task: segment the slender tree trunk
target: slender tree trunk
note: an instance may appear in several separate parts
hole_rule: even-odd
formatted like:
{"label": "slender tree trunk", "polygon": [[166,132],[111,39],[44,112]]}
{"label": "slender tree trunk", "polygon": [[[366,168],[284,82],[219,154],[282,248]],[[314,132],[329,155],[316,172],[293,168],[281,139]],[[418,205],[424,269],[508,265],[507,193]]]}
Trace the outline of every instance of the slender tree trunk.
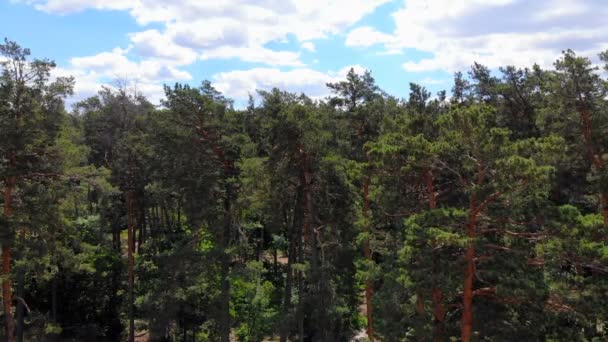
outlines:
{"label": "slender tree trunk", "polygon": [[229,312],[230,294],[229,271],[229,266],[230,260],[227,251],[229,240],[232,223],[232,187],[226,179],[226,197],[224,200],[224,226],[220,236],[220,244],[222,249],[221,254],[221,306],[220,329],[220,338],[221,342],[229,342],[230,338],[230,319]]}
{"label": "slender tree trunk", "polygon": [[145,209],[140,212],[140,214],[139,233],[138,237],[137,248],[137,253],[140,254],[142,246],[145,242],[146,236],[146,227],[147,221],[146,223]]}
{"label": "slender tree trunk", "polygon": [[[443,303],[443,294],[438,285],[439,273],[438,275],[439,255],[435,252],[433,255],[433,267],[432,272],[433,284],[432,292],[434,325],[434,340],[437,342],[444,340],[444,331],[445,309]],[[426,187],[429,205],[429,209],[432,210],[436,209],[437,205],[437,195],[434,182],[435,178],[431,166],[425,172],[425,177]]]}
{"label": "slender tree trunk", "polygon": [[[311,252],[311,265],[309,286],[309,290],[307,294],[308,298],[314,299],[315,305],[307,306],[310,308],[309,315],[317,318],[319,323],[310,327],[308,332],[308,338],[312,340],[323,340],[322,336],[325,332],[324,323],[328,323],[323,319],[326,308],[322,305],[323,299],[320,293],[323,285],[321,281],[322,280],[320,267],[318,242],[317,235],[318,233],[313,225],[314,220],[312,190],[312,180],[313,174],[308,170],[305,177],[307,184],[304,194],[305,204],[304,202],[303,229],[307,234]],[[303,246],[305,249],[305,241]]]}
{"label": "slender tree trunk", "polygon": [[284,296],[283,307],[282,313],[283,321],[281,329],[280,342],[286,342],[289,334],[289,312],[291,305],[291,297],[293,277],[292,269],[292,265],[294,257],[296,257],[295,248],[293,239],[291,239],[289,247],[288,257],[288,261],[286,269],[286,276]]}
{"label": "slender tree trunk", "polygon": [[121,227],[117,224],[115,222],[112,228],[112,243],[115,250],[119,255],[121,252],[121,248],[120,235]]}
{"label": "slender tree trunk", "polygon": [[602,192],[601,195],[601,201],[602,213],[604,225],[607,229],[608,227],[608,193]]}
{"label": "slender tree trunk", "polygon": [[[317,280],[319,272],[317,243],[316,242],[316,236],[313,225],[313,209],[312,186],[314,176],[311,165],[311,156],[301,145],[300,149],[301,159],[301,175],[302,201],[301,205],[302,219],[302,225],[300,243],[300,263],[304,263],[304,253],[306,244],[310,245],[311,251],[311,269],[310,273],[311,279],[309,283],[312,294],[308,294],[311,298],[319,285]],[[304,273],[300,271],[299,284],[300,298],[299,335],[300,341],[304,341],[304,310],[305,312],[303,283]],[[309,333],[314,334],[314,332]]]}
{"label": "slender tree trunk", "polygon": [[14,342],[14,331],[15,327],[14,322],[12,315],[12,299],[11,282],[8,278],[10,275],[11,247],[7,244],[5,244],[2,249],[3,269],[3,275],[7,276],[7,279],[3,280],[2,285],[3,301],[3,305],[6,323],[7,337],[7,342]]}
{"label": "slender tree trunk", "polygon": [[297,242],[295,239],[298,234],[295,234],[297,223],[298,225],[297,218],[298,218],[297,211],[299,199],[299,190],[295,200],[293,214],[291,218],[291,227],[288,221],[287,212],[285,212],[285,223],[288,230],[289,243],[288,252],[288,260],[286,270],[286,277],[282,317],[283,315],[283,320],[280,337],[280,342],[286,342],[290,331],[290,321],[289,312],[291,308],[291,302],[293,282],[293,273],[292,266],[293,262],[297,260],[296,248]]}
{"label": "slender tree trunk", "polygon": [[162,211],[162,213],[165,219],[166,224],[165,225],[169,228],[173,228],[173,223],[168,211],[167,207],[164,204],[161,209]]}
{"label": "slender tree trunk", "polygon": [[135,235],[134,226],[135,222],[134,216],[135,198],[133,191],[131,190],[127,192],[128,228],[128,241],[127,245],[128,257],[128,296],[129,304],[128,302],[129,322],[128,342],[134,342],[135,336],[134,313],[134,239],[134,233]]}
{"label": "slender tree trunk", "polygon": [[57,311],[58,306],[57,305],[57,287],[58,289],[57,273],[53,278],[52,283],[51,304],[52,308],[51,309],[53,322],[56,323],[58,322]]}
{"label": "slender tree trunk", "polygon": [[473,239],[476,235],[477,221],[477,210],[475,197],[470,202],[470,213],[466,229],[466,233],[469,240],[467,246],[465,256],[466,265],[463,290],[463,301],[462,324],[461,338],[463,342],[469,342],[471,338],[473,330],[473,299],[474,295],[475,255],[474,243]]}
{"label": "slender tree trunk", "polygon": [[187,341],[187,332],[186,319],[184,314],[184,317],[182,319],[182,339],[184,342]]}
{"label": "slender tree trunk", "polygon": [[169,224],[169,220],[165,209],[164,205],[160,205],[159,209],[160,213],[161,225],[166,229],[170,228]]}
{"label": "slender tree trunk", "polygon": [[[579,108],[579,112],[583,131],[583,138],[589,154],[589,157],[593,165],[597,170],[599,172],[603,171],[605,167],[605,163],[597,149],[597,148],[592,138],[593,126],[591,115],[585,105],[582,105],[582,108]],[[600,201],[601,211],[605,227],[608,228],[608,193],[602,191],[600,194]]]}
{"label": "slender tree trunk", "polygon": [[154,238],[158,237],[160,229],[159,226],[158,222],[158,218],[156,214],[156,209],[155,211],[156,206],[154,205],[154,206],[150,207],[149,211],[150,231],[150,235]]}
{"label": "slender tree trunk", "polygon": [[16,312],[17,323],[16,328],[16,336],[18,342],[23,342],[24,325],[25,307],[22,301],[24,297],[25,277],[25,273],[23,269],[20,269],[17,273],[17,297],[22,299],[18,301]]}
{"label": "slender tree trunk", "polygon": [[138,209],[138,213],[139,221],[138,219],[139,232],[137,242],[137,253],[140,254],[141,252],[141,247],[142,245],[145,241],[146,221],[146,209],[144,203],[141,203]]}
{"label": "slender tree trunk", "polygon": [[[303,271],[299,270],[297,274],[298,294],[299,300],[297,314],[298,338],[300,342],[304,342],[304,298],[305,300],[303,281]],[[303,254],[303,239],[301,235],[297,237],[299,241],[298,248],[298,256],[299,262],[301,265],[304,261]]]}
{"label": "slender tree trunk", "polygon": [[473,308],[472,304],[473,300],[473,289],[474,267],[474,248],[471,242],[469,242],[466,252],[466,263],[465,278],[463,294],[462,331],[461,336],[463,342],[469,342],[471,337],[473,326]]}
{"label": "slender tree trunk", "polygon": [[[298,301],[297,315],[298,339],[300,342],[304,342],[304,305],[305,299],[303,279],[303,270],[299,269],[297,272]],[[298,264],[304,264],[304,242],[303,225],[299,225],[298,233],[296,237],[298,242]]]}
{"label": "slender tree trunk", "polygon": [[[372,300],[373,298],[373,279],[366,279],[365,284],[365,299],[366,305],[367,327],[367,334],[370,342],[374,342],[373,310]],[[366,175],[363,181],[363,193],[364,197],[363,214],[365,222],[364,229],[366,233],[371,234],[370,219],[370,212],[369,214],[370,207],[369,192],[370,178]],[[372,255],[369,235],[364,242],[364,256],[368,262],[372,262]]]}
{"label": "slender tree trunk", "polygon": [[196,128],[201,137],[206,141],[211,142],[211,147],[214,153],[223,166],[224,176],[226,191],[224,202],[224,227],[219,237],[221,250],[221,301],[220,332],[220,342],[229,342],[230,336],[230,316],[229,312],[230,296],[230,285],[229,281],[230,261],[230,256],[227,251],[230,241],[230,235],[232,228],[232,204],[234,193],[228,178],[236,176],[236,169],[233,161],[227,158],[223,149],[212,136],[204,127],[202,122]]}
{"label": "slender tree trunk", "polygon": [[274,248],[273,249],[273,278],[276,279],[277,279],[278,275],[278,252],[276,247]]}
{"label": "slender tree trunk", "polygon": [[93,207],[91,195],[90,184],[87,183],[87,195],[88,207],[89,215],[93,215]]}
{"label": "slender tree trunk", "polygon": [[[4,241],[2,245],[2,259],[3,263],[2,268],[2,275],[4,279],[2,282],[2,286],[3,306],[6,323],[6,328],[7,342],[14,342],[14,332],[15,326],[12,314],[12,295],[10,275],[11,271],[11,245],[9,241]],[[16,181],[15,176],[10,176],[5,180],[4,201],[4,215],[6,220],[9,221],[9,225],[7,229],[12,229],[12,225],[10,223],[13,211],[13,199],[12,194]],[[9,158],[10,162],[14,169],[14,156]],[[5,235],[8,237],[12,236],[12,232],[10,231]]]}

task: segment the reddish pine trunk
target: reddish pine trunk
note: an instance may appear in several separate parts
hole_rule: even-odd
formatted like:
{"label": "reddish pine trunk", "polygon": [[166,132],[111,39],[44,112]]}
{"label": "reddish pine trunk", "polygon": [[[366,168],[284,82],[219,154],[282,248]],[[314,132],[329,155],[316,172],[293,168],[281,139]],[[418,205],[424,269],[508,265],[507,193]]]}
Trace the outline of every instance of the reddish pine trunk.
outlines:
{"label": "reddish pine trunk", "polygon": [[[477,215],[480,209],[477,207],[475,197],[471,200],[470,207],[471,214],[470,212],[466,233],[469,240],[465,255],[466,264],[464,285],[463,288],[463,302],[462,325],[461,338],[463,342],[469,342],[471,338],[473,329],[473,318],[474,276],[475,272],[474,268],[475,256],[474,243],[473,239],[476,235],[477,221]],[[483,179],[483,175],[481,175],[479,179]],[[481,181],[478,182],[480,185]]]}
{"label": "reddish pine trunk", "polygon": [[229,280],[230,266],[230,257],[227,251],[229,244],[230,235],[232,224],[232,211],[233,191],[232,186],[228,183],[228,179],[235,173],[234,162],[226,157],[224,149],[218,144],[215,137],[206,130],[201,122],[196,128],[201,136],[201,142],[208,141],[217,159],[222,163],[226,185],[226,196],[224,200],[224,227],[219,236],[220,244],[222,249],[221,262],[221,301],[220,308],[221,312],[219,326],[221,342],[229,342],[230,338],[230,315],[229,311],[230,293],[230,284]]}
{"label": "reddish pine trunk", "polygon": [[463,342],[469,342],[471,337],[473,326],[473,290],[474,264],[474,247],[470,241],[466,251],[466,265],[464,286],[463,295],[462,329],[461,336]]}
{"label": "reddish pine trunk", "polygon": [[[433,254],[433,287],[432,291],[433,309],[433,315],[435,320],[434,339],[436,341],[443,341],[443,332],[444,330],[443,325],[445,317],[445,309],[443,305],[443,293],[437,284],[438,272],[437,268],[439,263],[439,258],[437,254]],[[434,175],[432,170],[429,166],[425,173],[425,178],[429,203],[429,209],[436,209],[437,205],[437,194],[434,188]]]}
{"label": "reddish pine trunk", "polygon": [[[10,277],[11,247],[9,242],[5,241],[2,247],[2,260],[3,264],[2,269],[2,275],[5,277],[2,283],[3,306],[6,323],[7,342],[14,342],[14,332],[15,326],[12,314],[12,294]],[[6,179],[5,183],[6,187],[4,193],[4,216],[8,221],[12,215],[13,210],[12,201],[12,194],[16,179],[13,175]],[[11,162],[14,162],[14,158],[10,158]]]}
{"label": "reddish pine trunk", "polygon": [[608,194],[606,193],[602,193],[601,196],[602,215],[603,215],[604,226],[608,228]]}
{"label": "reddish pine trunk", "polygon": [[[367,334],[370,342],[374,341],[373,312],[372,300],[373,296],[373,282],[371,279],[367,279],[365,283],[365,296],[366,304],[367,326]],[[365,177],[363,185],[364,202],[363,211],[363,216],[365,220],[365,228],[366,233],[370,234],[369,217],[370,202],[369,197],[369,187],[370,181],[369,177]],[[369,261],[373,260],[370,246],[369,236],[364,243],[364,256]]]}
{"label": "reddish pine trunk", "polygon": [[129,317],[129,331],[128,342],[134,342],[135,337],[134,316],[134,258],[133,254],[134,244],[134,195],[132,191],[128,191],[127,195],[128,237],[127,247],[128,255],[128,275]]}
{"label": "reddish pine trunk", "polygon": [[[230,256],[228,253],[228,248],[230,235],[232,224],[232,186],[227,182],[226,185],[226,197],[224,200],[224,227],[220,234],[220,244],[222,249],[221,260],[221,298],[220,329],[220,342],[230,342],[230,315],[229,311],[230,295],[230,284],[229,280],[230,266]],[[231,170],[227,165],[229,163],[225,163],[225,171],[227,176]]]}
{"label": "reddish pine trunk", "polygon": [[[11,299],[12,301],[11,283],[9,279],[7,279],[2,282],[3,302],[4,311],[6,320],[7,336],[7,342],[14,342],[14,322],[11,311]],[[6,275],[10,274],[11,250],[10,246],[6,245],[2,249],[3,271],[3,275]]]}
{"label": "reddish pine trunk", "polygon": [[283,315],[283,321],[280,336],[280,342],[286,342],[289,334],[289,325],[290,321],[288,318],[289,311],[291,307],[291,298],[293,283],[293,279],[292,264],[297,261],[296,247],[297,243],[296,238],[296,228],[298,215],[296,213],[300,196],[298,192],[294,206],[291,227],[289,224],[289,219],[286,211],[285,214],[285,226],[287,227],[289,239],[288,256],[288,260],[286,270],[286,277],[284,297],[282,317]]}
{"label": "reddish pine trunk", "polygon": [[[592,140],[592,135],[593,125],[590,113],[585,107],[579,110],[581,121],[583,128],[583,138],[588,150],[589,156],[593,165],[598,171],[602,171],[605,167],[604,161],[601,157],[596,149],[596,147]],[[602,192],[600,195],[600,202],[601,210],[605,227],[608,227],[608,193]]]}
{"label": "reddish pine trunk", "polygon": [[437,194],[434,189],[434,176],[432,170],[433,169],[428,168],[425,173],[425,180],[426,184],[429,203],[429,209],[435,209],[437,205]]}
{"label": "reddish pine trunk", "polygon": [[434,315],[435,320],[434,341],[444,341],[444,329],[445,309],[443,305],[443,295],[442,290],[435,286],[432,292],[432,297],[434,305],[433,315]]}

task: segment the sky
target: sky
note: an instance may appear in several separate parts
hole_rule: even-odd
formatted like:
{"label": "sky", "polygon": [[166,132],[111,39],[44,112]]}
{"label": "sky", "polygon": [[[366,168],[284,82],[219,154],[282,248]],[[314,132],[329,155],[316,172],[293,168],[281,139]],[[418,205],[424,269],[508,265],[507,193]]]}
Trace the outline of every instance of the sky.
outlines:
{"label": "sky", "polygon": [[550,67],[562,50],[571,48],[581,55],[593,57],[608,47],[608,0],[293,0],[0,0],[0,35],[31,49],[34,57],[53,59],[58,64],[54,76],[75,76],[75,94],[69,101],[73,102],[95,94],[102,85],[113,85],[117,79],[129,81],[155,103],[163,97],[163,84],[186,83],[196,86],[209,79],[216,88],[240,104],[258,89],[268,90],[274,87],[319,98],[329,95],[326,83],[341,80],[352,66],[358,73],[369,69],[381,88],[396,97],[408,97],[409,82],[419,83],[434,93],[451,89],[454,71],[467,71],[475,61],[494,69],[504,65]]}

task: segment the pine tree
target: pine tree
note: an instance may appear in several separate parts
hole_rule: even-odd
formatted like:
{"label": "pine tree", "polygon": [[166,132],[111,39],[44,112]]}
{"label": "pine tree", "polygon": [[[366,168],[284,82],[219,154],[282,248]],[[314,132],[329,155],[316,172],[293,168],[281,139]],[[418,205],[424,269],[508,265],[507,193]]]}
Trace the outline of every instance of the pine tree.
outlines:
{"label": "pine tree", "polygon": [[54,62],[47,60],[29,60],[30,50],[6,39],[0,46],[0,54],[7,59],[1,63],[2,71],[0,82],[0,131],[3,137],[0,147],[0,152],[2,156],[1,177],[3,181],[2,258],[3,265],[2,272],[3,278],[2,283],[3,305],[6,324],[6,337],[9,342],[14,341],[14,325],[12,310],[13,298],[11,280],[12,249],[16,231],[20,228],[18,223],[24,214],[19,206],[22,186],[55,175],[50,158],[48,146],[52,144],[63,114],[63,104],[62,97],[71,93],[73,78],[58,78],[53,83],[49,81],[50,72],[55,66]]}

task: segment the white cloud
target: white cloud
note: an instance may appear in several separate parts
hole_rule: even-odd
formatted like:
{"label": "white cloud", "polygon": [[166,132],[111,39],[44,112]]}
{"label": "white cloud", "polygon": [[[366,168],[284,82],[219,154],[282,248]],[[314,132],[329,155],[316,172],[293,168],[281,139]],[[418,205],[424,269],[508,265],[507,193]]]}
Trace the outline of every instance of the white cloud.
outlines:
{"label": "white cloud", "polygon": [[311,52],[315,52],[316,49],[314,43],[310,42],[303,42],[301,46],[302,49],[307,50]]}
{"label": "white cloud", "polygon": [[62,14],[64,15],[79,12],[87,9],[110,10],[129,10],[139,1],[123,0],[89,0],[85,1],[79,0],[58,0],[36,1],[27,0],[26,3],[34,3],[34,7],[39,10],[50,13]]}
{"label": "white cloud", "polygon": [[380,32],[369,26],[364,26],[355,29],[349,32],[346,39],[345,44],[347,46],[352,46],[367,47],[378,44],[385,44],[390,42],[394,39],[391,35],[384,33]]}
{"label": "white cloud", "polygon": [[76,57],[70,59],[69,66],[64,68],[56,68],[53,72],[53,77],[66,76],[74,76],[76,81],[75,88],[75,96],[68,100],[70,104],[95,94],[100,90],[102,85],[111,87],[117,80],[125,80],[136,85],[139,92],[146,95],[153,103],[158,103],[163,95],[163,82],[192,80],[192,76],[188,72],[178,69],[176,64],[158,59],[147,59],[140,61],[133,61],[127,57],[128,49],[116,48],[109,52],[103,52],[92,56]]}
{"label": "white cloud", "polygon": [[[199,60],[224,60],[237,58],[245,62],[264,64],[272,67],[217,74],[216,82],[232,95],[242,96],[245,88],[253,90],[258,86],[283,85],[288,89],[312,89],[313,95],[320,93],[316,87],[323,88],[328,75],[306,68],[300,59],[301,50],[315,52],[314,40],[326,38],[344,31],[381,5],[392,0],[244,0],[224,1],[184,0],[165,1],[157,0],[13,0],[23,2],[48,13],[66,15],[90,9],[94,10],[125,11],[142,27],[151,24],[156,25],[129,34],[130,43],[127,47],[90,56],[72,58],[66,70],[77,77],[77,92],[91,93],[99,84],[115,78],[136,78],[142,85],[141,89],[148,89],[157,95],[161,81],[186,80],[191,78],[189,72],[178,69]],[[270,49],[268,43],[289,41],[294,38],[300,43],[300,51]],[[278,71],[280,65],[298,68],[290,71]],[[237,76],[247,77],[242,80],[236,80]]]}
{"label": "white cloud", "polygon": [[[139,24],[159,23],[163,26],[162,30],[149,30],[131,34],[135,52],[147,57],[174,58],[185,61],[192,59],[192,49],[205,58],[240,58],[244,61],[262,63],[270,65],[301,65],[299,61],[294,60],[295,52],[279,51],[274,54],[266,51],[265,44],[272,42],[283,41],[293,35],[301,42],[323,38],[340,32],[356,22],[382,4],[391,0],[241,0],[213,2],[209,1],[189,0],[162,1],[153,0],[21,0],[33,4],[37,8],[51,13],[68,14],[88,9],[128,11]],[[310,49],[312,43],[305,43],[304,49]]]}
{"label": "white cloud", "polygon": [[191,64],[196,60],[197,56],[196,52],[189,48],[180,46],[172,41],[165,35],[161,34],[158,30],[154,29],[130,34],[134,52],[143,57],[149,57],[162,59],[170,61],[176,64]]}
{"label": "white cloud", "polygon": [[571,48],[583,55],[592,55],[606,48],[608,40],[608,24],[605,20],[608,10],[604,0],[541,0],[535,1],[513,0],[406,0],[401,8],[392,15],[396,29],[389,35],[366,26],[353,29],[346,38],[346,46],[369,46],[382,43],[387,53],[395,53],[404,49],[412,49],[432,54],[428,58],[406,60],[403,66],[407,71],[421,72],[436,70],[454,71],[468,68],[475,60],[492,68],[504,65],[531,66],[534,62],[546,67],[551,65],[563,49]]}
{"label": "white cloud", "polygon": [[244,61],[249,62],[285,66],[302,66],[303,64],[299,59],[299,53],[287,51],[276,51],[261,47],[239,47],[224,46],[211,50],[207,52],[203,52],[200,57],[204,60],[211,59],[220,59],[239,58]]}
{"label": "white cloud", "polygon": [[78,71],[85,71],[102,77],[119,78],[128,78],[148,80],[187,80],[191,79],[190,74],[184,71],[178,69],[173,65],[165,63],[159,60],[150,59],[139,62],[135,62],[127,58],[124,50],[116,49],[110,52],[103,52],[96,55],[83,57],[75,57],[70,60],[71,69]]}
{"label": "white cloud", "polygon": [[255,68],[247,70],[239,70],[219,73],[213,76],[213,85],[220,91],[230,97],[243,100],[247,98],[248,94],[255,94],[256,90],[270,90],[275,87],[284,90],[297,93],[303,92],[308,96],[312,98],[321,98],[330,94],[325,83],[332,82],[336,82],[344,79],[350,68],[354,68],[355,72],[360,74],[366,69],[359,65],[348,66],[336,71],[322,72],[306,68],[300,68],[287,71],[282,71],[275,68]]}

